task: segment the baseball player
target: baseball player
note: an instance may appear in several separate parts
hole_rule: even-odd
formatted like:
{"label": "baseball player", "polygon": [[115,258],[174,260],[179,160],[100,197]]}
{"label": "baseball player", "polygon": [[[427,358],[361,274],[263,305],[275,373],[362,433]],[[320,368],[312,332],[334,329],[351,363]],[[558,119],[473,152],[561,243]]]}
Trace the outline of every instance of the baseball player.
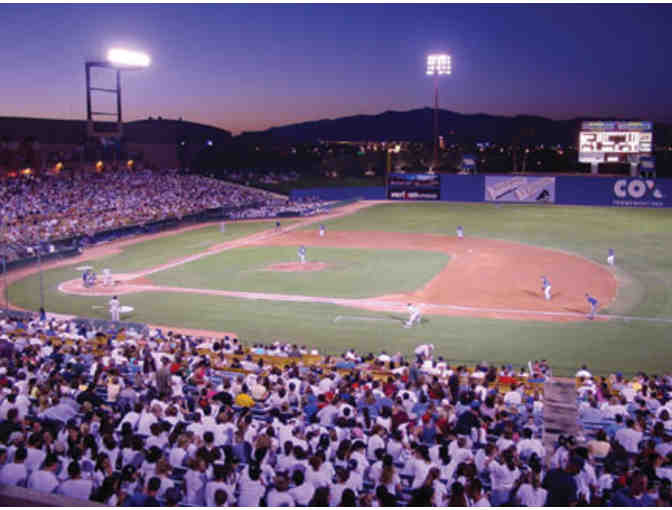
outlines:
{"label": "baseball player", "polygon": [[611,248],[609,248],[608,253],[607,261],[608,265],[614,265],[614,250]]}
{"label": "baseball player", "polygon": [[551,286],[550,282],[545,275],[541,277],[542,281],[542,289],[544,293],[546,301],[551,299]]}
{"label": "baseball player", "polygon": [[464,231],[462,226],[458,226],[456,231],[457,235],[458,238],[461,239],[464,237]]}
{"label": "baseball player", "polygon": [[120,309],[121,307],[120,302],[117,296],[113,296],[113,298],[108,302],[109,306],[109,310],[111,315],[111,319],[114,321],[120,321]]}
{"label": "baseball player", "polygon": [[588,319],[593,320],[599,305],[599,303],[596,298],[593,297],[588,293],[585,294],[587,300],[591,307],[591,309],[588,315]]}
{"label": "baseball player", "polygon": [[408,320],[404,324],[404,328],[410,328],[415,324],[419,324],[421,320],[421,314],[419,306],[417,306],[411,303],[408,303],[408,310],[410,315]]}
{"label": "baseball player", "polygon": [[305,264],[306,260],[306,250],[305,246],[301,245],[298,250],[298,256],[301,264]]}
{"label": "baseball player", "polygon": [[104,268],[103,271],[103,286],[108,286],[112,285],[112,281],[111,270],[108,268]]}
{"label": "baseball player", "polygon": [[280,231],[281,225],[279,221],[276,221],[275,224],[275,232]]}
{"label": "baseball player", "polygon": [[225,233],[226,231],[226,224],[223,220],[220,224],[220,231],[221,233]]}
{"label": "baseball player", "polygon": [[319,235],[320,237],[324,237],[326,232],[326,228],[325,228],[324,224],[320,224],[319,231]]}

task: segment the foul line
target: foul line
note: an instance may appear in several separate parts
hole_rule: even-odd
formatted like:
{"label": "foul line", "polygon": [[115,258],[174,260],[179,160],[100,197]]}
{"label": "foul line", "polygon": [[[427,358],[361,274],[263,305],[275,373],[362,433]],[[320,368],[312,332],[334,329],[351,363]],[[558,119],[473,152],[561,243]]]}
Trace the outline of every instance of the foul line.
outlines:
{"label": "foul line", "polygon": [[372,321],[393,321],[397,322],[397,319],[387,318],[368,317],[364,316],[357,316],[339,315],[334,318],[333,322],[335,323],[341,320],[349,320]]}

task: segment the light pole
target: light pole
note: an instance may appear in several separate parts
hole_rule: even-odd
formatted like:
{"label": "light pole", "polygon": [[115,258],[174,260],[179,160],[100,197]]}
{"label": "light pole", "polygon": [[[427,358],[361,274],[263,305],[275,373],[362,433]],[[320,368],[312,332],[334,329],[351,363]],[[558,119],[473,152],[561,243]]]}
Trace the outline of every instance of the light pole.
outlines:
{"label": "light pole", "polygon": [[433,121],[434,125],[434,131],[433,160],[431,170],[438,166],[438,115],[439,103],[438,82],[439,76],[451,74],[451,57],[446,54],[430,54],[427,58],[427,69],[426,74],[430,76],[434,76],[434,117]]}
{"label": "light pole", "polygon": [[[87,127],[89,136],[108,136],[112,135],[121,138],[123,130],[121,94],[121,81],[120,74],[122,70],[134,70],[146,68],[150,65],[151,59],[147,54],[118,48],[112,48],[108,52],[106,61],[89,61],[85,62],[85,66],[87,113]],[[92,67],[107,68],[114,70],[116,74],[116,88],[110,88],[92,87],[90,73]],[[101,112],[92,110],[92,100],[91,91],[102,93],[108,93],[116,95],[116,112]],[[94,116],[109,116],[116,117],[117,128],[115,132],[111,133],[96,133],[94,126]]]}

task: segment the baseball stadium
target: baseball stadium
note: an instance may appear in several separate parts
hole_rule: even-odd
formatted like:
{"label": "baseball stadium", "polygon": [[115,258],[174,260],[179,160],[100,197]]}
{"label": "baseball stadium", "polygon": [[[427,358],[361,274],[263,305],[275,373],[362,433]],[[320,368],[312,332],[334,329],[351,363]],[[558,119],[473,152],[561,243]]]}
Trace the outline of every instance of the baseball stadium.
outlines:
{"label": "baseball stadium", "polygon": [[[278,231],[273,220],[228,221],[222,233],[219,222],[174,229],[166,232],[101,244],[71,259],[42,263],[42,280],[45,308],[52,313],[101,319],[110,318],[108,300],[114,295],[134,311],[124,314],[124,321],[156,325],[166,329],[188,329],[232,333],[251,342],[279,341],[314,345],[322,352],[336,354],[355,346],[364,352],[397,351],[408,356],[418,344],[433,343],[437,352],[456,363],[490,362],[523,366],[535,359],[549,359],[557,375],[569,376],[585,362],[597,373],[664,372],[670,351],[665,333],[672,319],[667,261],[672,219],[666,210],[577,207],[542,205],[393,202],[364,200],[338,207],[313,217],[283,220]],[[36,265],[8,275],[10,305],[36,312],[40,307],[40,270]],[[112,270],[111,284],[104,287],[102,278],[90,288],[82,285],[81,266]],[[407,303],[420,304],[423,318],[411,331],[401,328],[408,318]],[[590,321],[586,292],[601,303],[595,319]],[[551,281],[551,300],[544,299],[541,276]],[[300,264],[296,249],[306,246],[307,262]],[[607,265],[608,249],[615,250],[615,265]],[[461,224],[466,236],[459,240],[454,231]],[[325,226],[326,236],[317,235],[320,224]],[[662,355],[651,358],[651,349]]]}
{"label": "baseball stadium", "polygon": [[[5,7],[7,41],[21,41],[30,25],[31,41],[10,47],[0,73],[12,99],[0,122],[0,504],[8,506],[350,507],[541,506],[672,506],[672,178],[672,126],[665,114],[667,68],[646,80],[665,55],[658,37],[667,27],[665,6],[557,6],[347,5],[102,5]],[[396,111],[423,100],[412,90],[418,83],[398,72],[421,52],[424,83],[433,85],[433,107]],[[583,22],[591,40],[610,41],[599,68],[579,37]],[[466,114],[439,108],[439,88],[451,77],[451,100]],[[442,41],[455,36],[453,52],[425,52],[430,40]],[[45,64],[47,52],[62,45],[59,73]],[[124,36],[157,56],[112,44]],[[612,26],[627,26],[631,38],[612,38]],[[71,105],[82,100],[82,81],[86,91],[85,118]],[[577,67],[569,74],[560,58]]]}

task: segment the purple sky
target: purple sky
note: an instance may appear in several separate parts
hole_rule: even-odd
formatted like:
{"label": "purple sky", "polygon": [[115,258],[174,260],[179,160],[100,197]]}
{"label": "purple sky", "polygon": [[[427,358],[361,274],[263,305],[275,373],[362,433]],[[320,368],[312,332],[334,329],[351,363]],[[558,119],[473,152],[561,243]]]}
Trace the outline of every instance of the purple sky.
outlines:
{"label": "purple sky", "polygon": [[[427,52],[444,51],[453,56],[453,75],[440,80],[441,107],[463,113],[534,114],[560,119],[579,116],[644,118],[659,121],[672,121],[670,49],[671,5],[372,5],[4,5],[0,5],[0,46],[4,48],[0,78],[3,101],[0,115],[79,119],[85,118],[84,60],[102,58],[109,46],[121,46],[150,52],[154,64],[147,70],[123,73],[124,119],[131,120],[159,115],[216,125],[235,133],[318,119],[419,108],[432,105],[433,83],[423,72]],[[103,75],[94,77],[94,85],[105,86]]]}

